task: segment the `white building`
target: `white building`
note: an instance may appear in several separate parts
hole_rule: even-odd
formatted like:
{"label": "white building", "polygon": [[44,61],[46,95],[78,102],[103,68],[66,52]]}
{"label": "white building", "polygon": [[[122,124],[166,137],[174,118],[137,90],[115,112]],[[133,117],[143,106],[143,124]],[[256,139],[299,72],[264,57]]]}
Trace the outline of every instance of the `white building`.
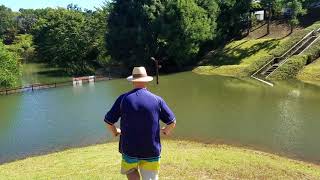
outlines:
{"label": "white building", "polygon": [[255,11],[254,14],[257,20],[259,21],[263,21],[264,19],[264,13],[265,15],[264,10],[259,10],[261,11]]}

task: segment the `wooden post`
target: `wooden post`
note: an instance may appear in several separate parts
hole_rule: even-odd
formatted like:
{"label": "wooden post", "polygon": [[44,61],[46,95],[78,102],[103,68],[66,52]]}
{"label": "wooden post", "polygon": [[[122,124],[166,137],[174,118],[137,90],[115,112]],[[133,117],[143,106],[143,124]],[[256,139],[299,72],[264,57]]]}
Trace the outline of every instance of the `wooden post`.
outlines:
{"label": "wooden post", "polygon": [[157,60],[153,57],[151,57],[151,60],[155,62],[156,70],[156,83],[159,84],[159,64],[158,60]]}
{"label": "wooden post", "polygon": [[55,89],[57,87],[57,83],[54,83],[55,87],[54,85]]}
{"label": "wooden post", "polygon": [[31,86],[33,92],[34,88],[33,90],[33,84]]}

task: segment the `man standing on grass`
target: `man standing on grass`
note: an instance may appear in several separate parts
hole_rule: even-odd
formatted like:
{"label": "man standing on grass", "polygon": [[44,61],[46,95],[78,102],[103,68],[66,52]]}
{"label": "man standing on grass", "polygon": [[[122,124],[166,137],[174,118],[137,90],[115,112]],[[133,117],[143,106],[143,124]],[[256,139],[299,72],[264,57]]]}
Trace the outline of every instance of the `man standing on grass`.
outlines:
{"label": "man standing on grass", "polygon": [[[141,175],[143,180],[157,180],[159,172],[161,147],[160,140],[160,132],[165,135],[169,135],[176,125],[175,117],[173,113],[162,98],[148,91],[146,87],[147,83],[153,80],[153,77],[148,76],[144,67],[136,67],[133,69],[132,76],[127,77],[127,80],[133,83],[134,89],[118,97],[111,109],[106,115],[104,120],[107,124],[108,129],[116,136],[120,135],[119,151],[122,155],[121,173],[127,175],[128,180],[139,180]],[[120,129],[116,128],[114,125],[121,116]],[[167,125],[160,130],[159,119]]]}

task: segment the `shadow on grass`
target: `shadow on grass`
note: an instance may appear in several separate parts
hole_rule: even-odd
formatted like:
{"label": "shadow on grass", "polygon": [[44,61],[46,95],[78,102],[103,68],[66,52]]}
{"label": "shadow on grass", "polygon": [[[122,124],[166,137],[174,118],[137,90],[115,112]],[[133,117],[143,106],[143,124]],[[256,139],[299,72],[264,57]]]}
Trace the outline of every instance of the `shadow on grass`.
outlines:
{"label": "shadow on grass", "polygon": [[257,53],[259,51],[263,49],[267,51],[269,51],[275,48],[279,43],[279,41],[274,39],[273,39],[262,42],[258,43],[257,43],[249,47],[243,48],[242,49],[240,45],[242,45],[248,41],[245,41],[242,43],[234,47],[230,48],[226,48],[218,50],[218,52],[214,55],[210,57],[208,57],[199,64],[202,65],[211,65],[215,66],[230,65],[235,65],[240,64],[243,59],[253,55]]}

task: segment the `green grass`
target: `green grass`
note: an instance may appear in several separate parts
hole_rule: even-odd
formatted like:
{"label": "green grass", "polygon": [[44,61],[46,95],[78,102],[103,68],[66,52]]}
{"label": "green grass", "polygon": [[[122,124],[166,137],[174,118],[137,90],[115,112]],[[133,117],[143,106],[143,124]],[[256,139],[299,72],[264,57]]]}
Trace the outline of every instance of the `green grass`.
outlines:
{"label": "green grass", "polygon": [[[320,28],[320,20],[312,25],[304,29],[297,31],[285,38],[276,40],[277,39],[270,39],[266,38],[262,39],[245,39],[229,43],[224,48],[216,50],[216,52],[202,60],[197,68],[194,69],[193,72],[207,75],[219,75],[241,77],[249,76],[274,57],[280,56],[287,51],[307,34],[313,30]],[[289,65],[285,65],[278,69],[276,73],[269,78],[273,80],[282,79],[295,78],[299,71],[303,68],[305,64],[303,65],[305,58],[299,57],[293,57],[288,61]],[[311,62],[320,55],[320,41],[318,41],[302,55],[307,57],[307,62]]]}
{"label": "green grass", "polygon": [[215,75],[234,76],[239,77],[248,76],[258,69],[272,58],[269,54],[270,51],[276,47],[280,42],[280,40],[272,39],[248,39],[244,40],[234,41],[228,44],[222,49],[217,50],[217,52],[211,56],[206,58],[200,62],[200,66],[192,70],[196,73],[210,75]]}
{"label": "green grass", "polygon": [[318,60],[306,66],[302,69],[297,76],[298,79],[309,83],[320,85],[320,57]]}
{"label": "green grass", "polygon": [[289,36],[285,38],[280,42],[278,47],[271,51],[270,54],[276,57],[278,57],[282,55],[286,52],[294,45],[298,42],[305,36],[312,31],[320,28],[320,21],[317,21],[312,25],[304,29],[297,31],[296,31]]}
{"label": "green grass", "polygon": [[[271,80],[280,80],[292,78],[297,78],[299,79],[297,75],[298,75],[300,71],[302,71],[306,64],[308,64],[320,57],[320,39],[319,39],[314,43],[306,50],[300,55],[293,56],[288,59],[287,63],[277,69],[274,74],[273,73],[270,77]],[[306,68],[308,69],[303,71],[308,71],[308,72],[309,73],[304,73],[302,72],[300,76],[306,81],[312,82],[313,81],[318,81],[314,78],[318,75],[317,71],[313,71],[307,70],[310,68]]]}
{"label": "green grass", "polygon": [[[163,143],[163,150],[161,162],[160,179],[180,179],[184,180],[193,179],[270,179],[320,179],[320,166],[305,163],[300,161],[292,160],[267,153],[224,145],[218,145],[206,144],[184,141],[179,141],[165,140]],[[15,162],[6,164],[0,166],[0,179],[4,179],[8,180],[13,179],[96,179],[125,179],[125,177],[119,174],[121,157],[117,150],[117,143],[109,143],[107,144],[97,145],[88,147],[68,150],[43,156],[29,158]]]}
{"label": "green grass", "polygon": [[290,57],[285,64],[284,64],[275,71],[274,72],[269,78],[271,80],[282,80],[291,78],[295,78],[296,76],[303,67],[307,64],[308,56],[302,55],[297,55]]}

